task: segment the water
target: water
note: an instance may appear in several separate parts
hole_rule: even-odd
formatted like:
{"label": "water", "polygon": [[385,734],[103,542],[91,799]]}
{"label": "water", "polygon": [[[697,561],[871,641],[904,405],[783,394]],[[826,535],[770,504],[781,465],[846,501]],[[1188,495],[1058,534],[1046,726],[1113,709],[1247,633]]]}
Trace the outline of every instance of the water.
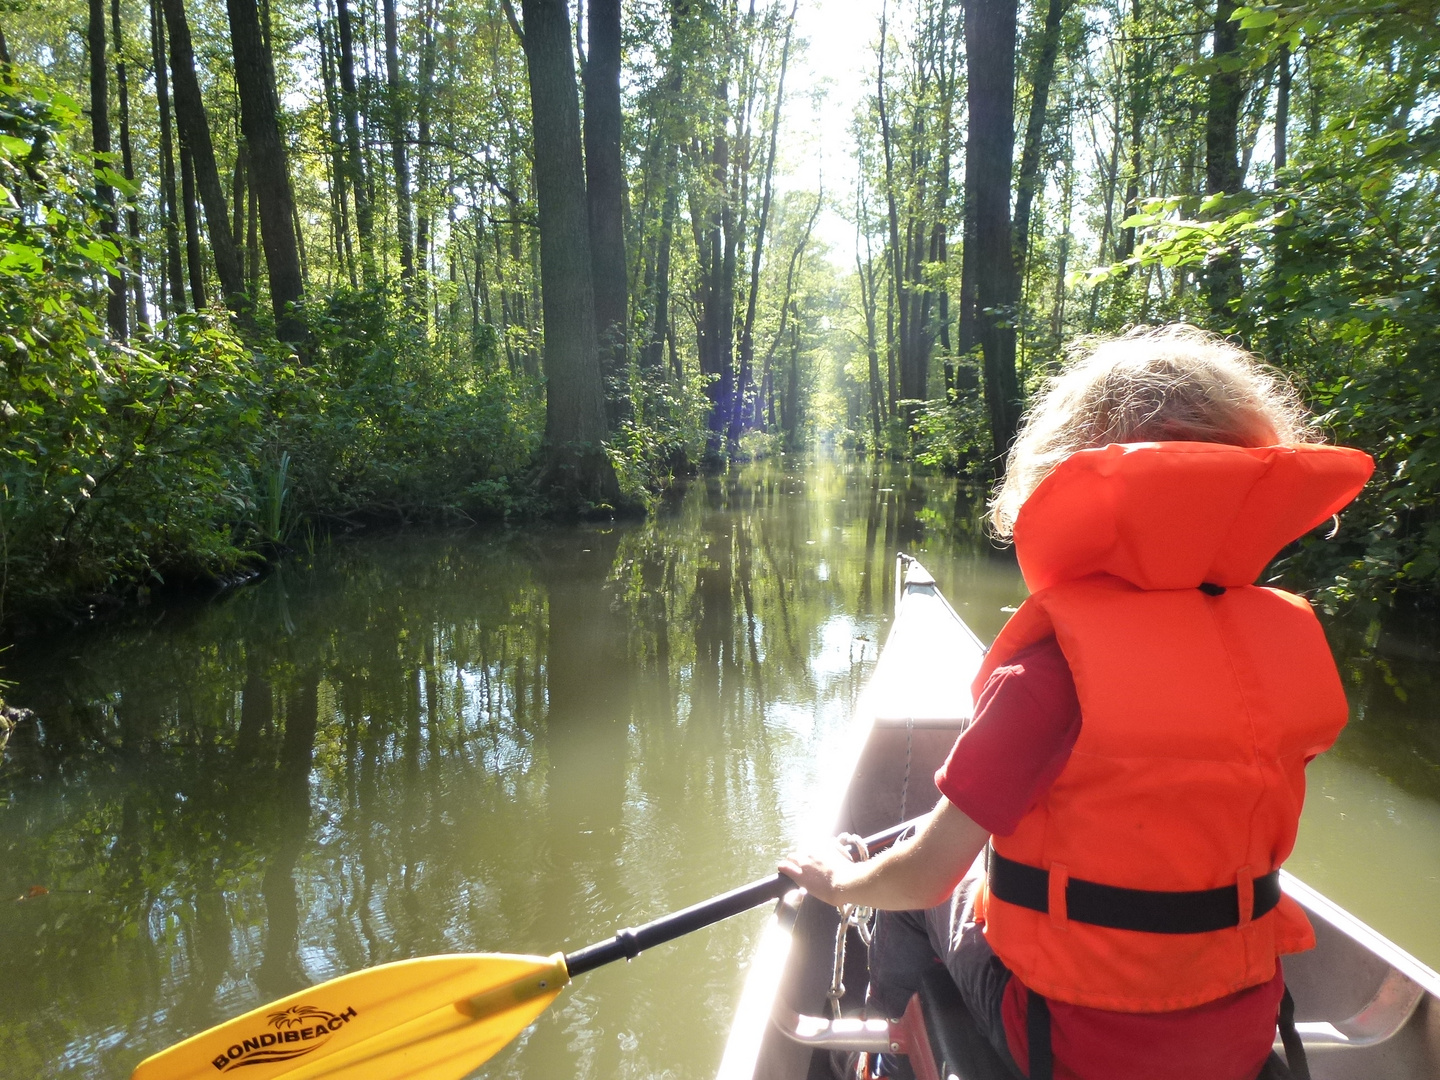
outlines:
{"label": "water", "polygon": [[[754,465],[727,479],[697,482],[652,522],[620,525],[399,534],[339,542],[223,599],[142,610],[129,622],[29,644],[4,656],[11,701],[37,710],[45,723],[15,735],[0,789],[0,1077],[124,1077],[140,1058],[206,1026],[312,983],[385,961],[448,951],[568,951],[768,872],[819,801],[845,720],[889,623],[896,549],[917,553],[980,636],[992,637],[1024,592],[1012,561],[991,551],[956,483],[841,462]],[[1440,665],[1422,646],[1424,627],[1388,636],[1336,628],[1358,717],[1334,752],[1314,764],[1307,818],[1292,867],[1433,965],[1440,957],[1433,900],[1440,871]],[[480,1076],[706,1078],[714,1071],[762,916],[757,912],[585,976]]]}

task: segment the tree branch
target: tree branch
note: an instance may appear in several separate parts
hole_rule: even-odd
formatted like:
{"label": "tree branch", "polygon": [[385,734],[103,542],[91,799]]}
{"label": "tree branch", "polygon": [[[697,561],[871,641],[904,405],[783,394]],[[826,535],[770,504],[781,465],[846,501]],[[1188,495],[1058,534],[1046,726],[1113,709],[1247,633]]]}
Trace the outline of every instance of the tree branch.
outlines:
{"label": "tree branch", "polygon": [[502,5],[511,27],[523,49],[526,41],[522,26],[516,14],[511,0],[502,0]]}

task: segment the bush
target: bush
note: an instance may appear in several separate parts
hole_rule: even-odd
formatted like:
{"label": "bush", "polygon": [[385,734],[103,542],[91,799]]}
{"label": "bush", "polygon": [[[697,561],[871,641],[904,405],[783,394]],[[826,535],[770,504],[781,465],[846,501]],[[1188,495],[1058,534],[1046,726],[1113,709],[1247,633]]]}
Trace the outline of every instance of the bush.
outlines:
{"label": "bush", "polygon": [[[416,325],[395,293],[342,291],[307,308],[313,346],[303,366],[280,346],[250,347],[221,312],[185,315],[121,343],[109,340],[98,316],[107,274],[124,271],[117,248],[104,233],[92,162],[73,144],[84,143],[79,105],[47,87],[22,84],[9,68],[0,70],[0,430],[0,620],[9,612],[181,577],[212,579],[235,573],[284,543],[301,519],[363,513],[405,518],[437,514],[500,514],[523,506],[520,478],[535,453],[542,424],[540,395],[504,370],[489,370],[481,357],[455,361]],[[125,181],[105,168],[99,175],[118,188]]]}
{"label": "bush", "polygon": [[0,449],[0,617],[6,606],[103,590],[160,576],[161,568],[212,576],[231,572],[246,559],[232,525],[246,514],[247,454],[258,442],[257,382],[246,349],[226,326],[206,317],[190,317],[168,328],[168,336],[146,333],[127,346],[108,341],[93,309],[98,279],[119,266],[119,252],[103,234],[89,170],[71,146],[81,116],[77,103],[49,89],[28,90],[8,71],[0,71],[0,309],[0,417],[5,437]]}
{"label": "bush", "polygon": [[515,509],[519,483],[536,451],[543,426],[542,398],[506,369],[488,370],[473,360],[453,361],[415,325],[402,297],[393,290],[343,290],[313,305],[307,313],[314,349],[308,367],[297,369],[287,357],[271,357],[266,408],[271,419],[269,461],[279,462],[281,453],[289,453],[296,512],[309,515],[380,514],[402,519],[452,513],[496,515]]}

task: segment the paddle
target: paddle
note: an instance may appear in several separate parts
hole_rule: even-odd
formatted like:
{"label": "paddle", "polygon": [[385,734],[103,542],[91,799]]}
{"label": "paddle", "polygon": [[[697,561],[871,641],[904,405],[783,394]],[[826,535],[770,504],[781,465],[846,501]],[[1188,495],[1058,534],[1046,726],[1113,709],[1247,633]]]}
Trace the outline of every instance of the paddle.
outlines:
{"label": "paddle", "polygon": [[[546,957],[504,954],[441,955],[394,962],[342,976],[248,1012],[145,1059],[132,1074],[132,1080],[198,1080],[243,1070],[244,1080],[313,1080],[454,1080],[482,1065],[538,1017],[574,976],[672,940],[784,895],[795,884],[777,873],[572,953]],[[892,843],[913,821],[882,831],[864,841],[872,853]]]}

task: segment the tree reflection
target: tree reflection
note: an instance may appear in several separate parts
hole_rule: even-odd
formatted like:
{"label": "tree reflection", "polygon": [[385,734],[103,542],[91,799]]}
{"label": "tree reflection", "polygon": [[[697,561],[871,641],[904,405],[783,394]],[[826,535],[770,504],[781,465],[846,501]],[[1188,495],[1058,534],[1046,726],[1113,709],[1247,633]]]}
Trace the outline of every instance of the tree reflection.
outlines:
{"label": "tree reflection", "polygon": [[[1015,595],[1013,570],[973,557],[973,537],[955,529],[953,484],[840,462],[803,467],[771,461],[698,483],[651,521],[621,525],[395,536],[344,543],[216,602],[152,609],[134,622],[30,644],[7,668],[24,674],[11,698],[42,716],[21,760],[1,776],[0,890],[52,889],[46,900],[0,906],[0,1077],[31,1077],[126,1072],[139,1057],[220,1019],[311,982],[399,957],[458,950],[547,952],[586,943],[762,873],[810,799],[822,750],[843,724],[884,627],[895,548],[924,548],[936,573],[999,574],[996,594]],[[559,1004],[548,1028],[492,1067],[491,1076],[706,1074],[724,1036],[715,1014],[737,985],[735,956],[751,929],[739,922],[590,978]]]}

